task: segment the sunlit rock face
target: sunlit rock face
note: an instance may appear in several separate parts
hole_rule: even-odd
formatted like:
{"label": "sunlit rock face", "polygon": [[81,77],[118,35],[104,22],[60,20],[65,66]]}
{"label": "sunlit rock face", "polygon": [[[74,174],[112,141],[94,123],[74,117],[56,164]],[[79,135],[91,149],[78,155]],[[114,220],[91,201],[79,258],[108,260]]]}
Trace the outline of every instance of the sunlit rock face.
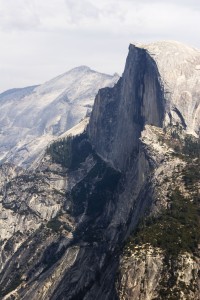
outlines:
{"label": "sunlit rock face", "polygon": [[112,87],[120,77],[116,74],[113,76],[97,72],[85,66],[81,66],[73,69],[41,85],[37,86],[20,89],[13,89],[0,94],[0,101],[1,105],[0,116],[0,161],[13,163],[22,166],[26,168],[31,166],[40,156],[44,154],[44,150],[48,143],[79,123],[84,117],[90,113],[93,105],[96,94],[100,88],[108,86]]}
{"label": "sunlit rock face", "polygon": [[178,122],[184,126],[188,133],[198,135],[200,128],[200,117],[199,119],[200,110],[200,50],[196,49],[175,41],[162,41],[146,45],[138,45],[141,49],[145,49],[154,60],[158,68],[166,102],[166,109],[165,124],[174,123]]}
{"label": "sunlit rock face", "polygon": [[178,123],[182,125],[188,133],[195,135],[199,134],[200,125],[199,121],[200,109],[200,51],[186,46],[177,42],[158,42],[153,44],[136,46],[130,45],[129,52],[124,73],[117,85],[112,89],[106,89],[100,90],[96,98],[95,105],[93,110],[88,132],[97,151],[103,157],[113,163],[114,167],[123,168],[133,148],[137,148],[138,142],[138,138],[145,124],[154,125],[160,127]]}
{"label": "sunlit rock face", "polygon": [[[196,198],[198,194],[197,174],[198,164],[196,136],[199,130],[199,113],[198,66],[199,52],[175,42],[160,42],[149,45],[130,45],[124,73],[115,86],[100,89],[96,97],[90,120],[84,120],[74,128],[60,136],[37,161],[36,167],[28,171],[12,165],[3,165],[0,170],[1,174],[1,208],[0,221],[3,226],[0,257],[2,268],[0,275],[0,294],[3,300],[17,299],[82,300],[111,300],[120,299],[167,300],[174,295],[179,299],[198,299],[199,291],[199,259],[196,241],[188,246],[187,241],[193,241],[196,237],[195,227],[198,222]],[[140,240],[142,235],[146,240],[141,244],[135,246],[135,236]],[[192,96],[186,102],[180,94],[184,92]],[[188,228],[183,222],[185,215],[192,225]],[[189,138],[190,143],[185,148],[185,141],[188,137],[187,133],[193,133]],[[173,230],[176,238],[173,245],[171,238]],[[182,231],[183,242],[177,235]],[[144,225],[148,216],[149,228]],[[182,229],[186,228],[187,240]],[[158,236],[162,238],[157,245]],[[192,180],[187,180],[188,176],[192,176]],[[167,244],[165,234],[169,239]]]}
{"label": "sunlit rock face", "polygon": [[92,113],[88,131],[91,140],[98,154],[113,164],[113,166],[121,170],[126,167],[128,161],[133,151],[138,150],[139,138],[146,123],[157,126],[162,126],[164,115],[165,105],[164,96],[160,80],[158,69],[154,61],[151,57],[144,49],[140,49],[130,44],[129,50],[129,54],[127,58],[125,69],[122,77],[113,89],[104,89],[100,90],[96,98],[95,103]]}

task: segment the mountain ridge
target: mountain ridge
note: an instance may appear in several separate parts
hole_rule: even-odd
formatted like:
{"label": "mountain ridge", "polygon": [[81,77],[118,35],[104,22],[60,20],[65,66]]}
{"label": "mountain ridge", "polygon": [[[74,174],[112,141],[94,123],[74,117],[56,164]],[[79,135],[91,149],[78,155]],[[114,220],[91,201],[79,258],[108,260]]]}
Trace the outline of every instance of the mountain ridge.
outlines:
{"label": "mountain ridge", "polygon": [[62,134],[75,125],[90,112],[94,102],[94,98],[99,88],[109,85],[113,86],[118,79],[118,75],[112,76],[96,72],[85,66],[81,66],[73,69],[39,86],[12,90],[0,94],[1,110],[0,115],[1,119],[0,148],[0,153],[1,161],[10,162],[29,167],[32,163],[54,137]]}
{"label": "mountain ridge", "polygon": [[[188,133],[191,106],[186,115],[187,101],[182,108],[174,93],[168,93],[158,64],[146,49],[141,49],[131,45],[123,75],[114,87],[99,89],[87,127],[87,119],[69,131],[67,136],[63,135],[50,144],[45,153],[34,169],[26,170],[10,165],[0,167],[1,176],[0,185],[0,224],[3,228],[0,247],[0,258],[2,269],[0,276],[0,295],[3,300],[19,299],[48,300],[74,300],[78,299],[91,300],[129,300],[134,299],[155,300],[188,299],[198,300],[200,288],[199,280],[200,258],[198,245],[200,238],[198,229],[200,224],[199,211],[199,139]],[[187,84],[184,79],[183,87],[187,86],[192,98],[192,103],[199,103],[200,95],[195,85]],[[168,105],[171,98],[173,106]],[[189,73],[192,79],[194,72]]]}

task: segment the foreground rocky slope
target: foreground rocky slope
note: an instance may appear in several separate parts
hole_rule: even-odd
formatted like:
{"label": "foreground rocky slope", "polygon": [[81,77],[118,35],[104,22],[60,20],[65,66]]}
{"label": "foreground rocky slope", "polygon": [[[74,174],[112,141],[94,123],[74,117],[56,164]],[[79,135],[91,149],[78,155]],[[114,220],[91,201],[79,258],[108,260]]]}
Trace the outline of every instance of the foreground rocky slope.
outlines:
{"label": "foreground rocky slope", "polygon": [[142,136],[142,140],[148,147],[148,151],[160,160],[158,168],[152,173],[153,199],[151,209],[140,222],[136,229],[130,236],[125,246],[121,257],[117,285],[120,299],[135,299],[139,296],[142,299],[199,299],[199,280],[200,256],[199,245],[200,235],[198,230],[200,222],[199,205],[200,173],[199,174],[200,155],[200,141],[190,136],[183,136],[180,132],[180,128],[176,126],[171,128],[166,133],[159,129],[148,125]]}
{"label": "foreground rocky slope", "polygon": [[[176,96],[170,97],[169,90],[175,93],[177,86],[170,86],[171,81],[167,82],[161,67],[167,57],[170,61],[176,60],[174,73],[181,70],[182,60],[174,59],[174,48],[178,52],[183,51],[189,60],[187,71],[192,68],[189,58],[192,51],[199,58],[197,50],[192,50],[180,44],[170,42],[153,45],[159,50],[155,55],[149,50],[131,45],[123,76],[114,87],[100,90],[96,98],[95,103],[87,129],[74,137],[63,137],[51,144],[34,171],[25,171],[11,166],[7,168],[6,178],[7,182],[2,181],[2,222],[5,226],[1,244],[2,271],[0,275],[0,294],[2,299],[132,299],[199,299],[199,230],[199,149],[198,128],[199,91],[187,83],[187,89],[191,94],[193,104],[193,113],[197,116],[192,126],[189,117],[191,110],[184,105],[176,104]],[[199,76],[192,71],[182,75],[196,84]],[[193,136],[187,135],[191,131]]]}

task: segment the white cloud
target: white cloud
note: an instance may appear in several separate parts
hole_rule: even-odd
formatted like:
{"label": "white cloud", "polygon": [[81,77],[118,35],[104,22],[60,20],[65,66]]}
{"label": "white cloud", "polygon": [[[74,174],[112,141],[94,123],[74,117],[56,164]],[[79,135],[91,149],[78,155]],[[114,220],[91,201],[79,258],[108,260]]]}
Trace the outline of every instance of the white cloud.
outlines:
{"label": "white cloud", "polygon": [[128,43],[136,41],[147,42],[160,39],[171,39],[178,40],[200,47],[200,2],[193,0],[163,0],[103,0],[99,1],[93,0],[0,0],[0,38],[1,42],[0,53],[1,64],[0,69],[2,76],[0,84],[0,91],[11,87],[27,85],[45,81],[58,74],[80,64],[86,64],[101,71],[110,72],[122,72],[127,53]]}
{"label": "white cloud", "polygon": [[19,30],[17,29],[23,30],[35,28],[39,25],[40,22],[35,10],[35,6],[33,1],[29,0],[23,1],[25,0],[0,0],[0,26],[2,30],[14,30],[12,29]]}
{"label": "white cloud", "polygon": [[94,4],[89,1],[85,0],[75,0],[77,1],[71,0],[66,0],[65,3],[66,1],[67,10],[70,17],[70,21],[74,23],[79,23],[79,21],[84,20],[90,18],[88,19],[98,20],[100,11]]}

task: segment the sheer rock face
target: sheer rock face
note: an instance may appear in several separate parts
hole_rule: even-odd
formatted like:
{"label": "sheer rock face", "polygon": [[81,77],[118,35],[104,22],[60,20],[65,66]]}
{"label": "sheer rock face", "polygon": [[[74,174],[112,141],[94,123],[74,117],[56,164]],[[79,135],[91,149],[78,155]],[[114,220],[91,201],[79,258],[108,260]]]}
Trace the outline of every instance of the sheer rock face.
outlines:
{"label": "sheer rock face", "polygon": [[[101,89],[97,95],[87,130],[77,138],[74,150],[76,162],[72,169],[64,167],[47,155],[38,163],[36,170],[24,171],[20,169],[8,169],[6,177],[9,184],[6,190],[4,181],[1,182],[2,191],[1,198],[3,209],[8,211],[10,220],[14,215],[14,221],[11,230],[4,230],[1,257],[4,267],[0,275],[0,294],[7,300],[15,299],[74,300],[95,300],[136,299],[151,300],[158,295],[161,274],[165,267],[163,250],[155,249],[137,251],[128,258],[122,256],[120,261],[121,248],[124,242],[144,214],[158,213],[167,206],[168,189],[173,179],[166,182],[166,175],[171,178],[174,168],[177,174],[185,165],[182,160],[173,156],[169,145],[160,145],[160,138],[165,134],[163,128],[177,122],[183,127],[189,129],[189,117],[186,113],[187,108],[178,104],[168,93],[166,81],[168,77],[162,69],[161,61],[172,54],[166,52],[167,46],[160,50],[158,58],[149,50],[131,45],[123,76],[114,87]],[[189,277],[184,275],[180,278],[187,286],[192,278],[195,283],[195,298],[198,293],[197,280],[197,272],[192,275],[192,268],[199,269],[199,262],[187,260]],[[28,206],[33,209],[25,219],[25,210]],[[183,257],[181,265],[183,270],[186,266]],[[13,203],[18,203],[16,211],[13,211]],[[116,287],[116,276],[119,270],[118,284]],[[7,218],[5,223],[8,229],[9,223]],[[176,72],[173,78],[170,82],[176,80]],[[166,268],[166,275],[172,271]],[[56,158],[62,154],[57,151]],[[198,132],[193,126],[193,133]],[[151,253],[155,250],[156,257]],[[78,127],[74,132],[80,132]],[[177,183],[182,182],[179,177]],[[176,87],[171,86],[174,92]],[[20,185],[20,191],[16,190]],[[55,216],[54,220],[48,220]]]}
{"label": "sheer rock face", "polygon": [[130,44],[129,52],[124,73],[122,77],[113,89],[103,89],[99,91],[95,101],[95,106],[92,112],[90,123],[87,131],[96,150],[102,157],[110,162],[115,168],[123,169],[133,150],[138,148],[138,140],[145,124],[154,125],[160,127],[178,123],[182,125],[188,132],[195,135],[199,135],[200,123],[200,53],[199,51],[176,42],[158,42],[158,43],[136,47]]}
{"label": "sheer rock face", "polygon": [[164,253],[162,249],[152,247],[149,245],[143,245],[143,247],[138,247],[127,257],[126,255],[121,259],[119,271],[119,276],[117,284],[119,299],[122,300],[140,299],[144,300],[161,299],[170,299],[168,293],[162,298],[160,291],[166,287],[165,284],[170,281],[172,277],[176,278],[176,284],[171,287],[170,294],[179,299],[183,300],[190,299],[199,300],[199,291],[195,286],[198,280],[199,259],[194,258],[190,253],[186,253],[179,256],[176,261],[169,261],[168,268],[164,259]]}
{"label": "sheer rock face", "polygon": [[119,299],[137,299],[139,295],[139,299],[150,300],[157,297],[156,289],[162,276],[163,264],[164,255],[160,249],[155,249],[147,246],[146,249],[140,249],[139,247],[133,251],[131,256],[129,257],[124,256],[121,262],[119,279],[118,283]]}
{"label": "sheer rock face", "polygon": [[172,41],[164,41],[155,43],[147,45],[138,45],[141,49],[145,49],[154,60],[158,68],[164,92],[164,96],[166,101],[166,106],[165,125],[178,122],[190,133],[194,135],[198,135],[200,130],[200,117],[199,119],[200,111],[200,52],[198,49],[192,48],[178,42]]}
{"label": "sheer rock face", "polygon": [[100,90],[96,98],[88,129],[88,133],[93,144],[98,154],[108,161],[116,168],[122,170],[126,168],[128,160],[133,152],[138,150],[139,138],[143,129],[145,124],[151,124],[159,127],[162,126],[165,106],[163,93],[158,71],[157,67],[154,61],[146,51],[130,45],[128,58],[127,59],[124,73],[122,77],[112,90],[108,88]]}

